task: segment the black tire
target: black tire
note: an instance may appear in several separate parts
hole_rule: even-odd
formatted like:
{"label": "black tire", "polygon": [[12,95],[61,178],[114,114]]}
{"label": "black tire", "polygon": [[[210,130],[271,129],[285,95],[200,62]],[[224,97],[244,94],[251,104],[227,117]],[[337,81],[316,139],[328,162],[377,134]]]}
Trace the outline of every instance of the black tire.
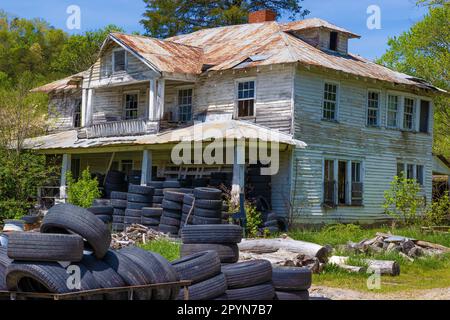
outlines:
{"label": "black tire", "polygon": [[155,189],[154,194],[154,196],[159,196],[163,197],[164,195],[163,189]]}
{"label": "black tire", "polygon": [[140,224],[142,223],[142,219],[141,217],[137,217],[125,216],[124,219],[124,223],[127,224]]}
{"label": "black tire", "polygon": [[221,273],[221,265],[219,257],[216,251],[206,251],[195,254],[181,258],[172,262],[172,265],[177,272],[181,280],[190,280],[194,284],[205,280],[213,277]]}
{"label": "black tire", "polygon": [[[155,284],[156,283],[166,283],[179,281],[178,275],[168,261],[158,254],[134,247],[128,247],[119,251],[120,254],[124,254],[139,266],[146,275],[148,280],[147,283]],[[172,300],[176,299],[179,289],[180,288],[174,288],[172,289],[157,289],[153,291],[153,299],[158,300],[166,300],[170,299]]]}
{"label": "black tire", "polygon": [[189,224],[192,224],[193,218],[192,214],[190,217],[189,215],[189,219],[188,219],[188,215],[187,214],[183,214],[181,219],[182,223],[181,225],[184,227],[186,221],[188,220],[188,225]]}
{"label": "black tire", "polygon": [[3,247],[0,246],[0,290],[3,291],[7,291],[6,280],[6,270],[8,266],[12,263],[12,259],[10,259],[7,255],[7,248]]}
{"label": "black tire", "polygon": [[182,209],[182,203],[177,202],[169,200],[165,200],[167,199],[165,197],[164,200],[162,202],[162,207],[163,209],[172,210],[177,210],[181,211]]}
{"label": "black tire", "polygon": [[222,222],[221,218],[209,218],[201,217],[194,215],[193,220],[193,224],[196,225],[211,225],[222,224]]}
{"label": "black tire", "polygon": [[273,268],[272,280],[274,286],[277,291],[297,291],[308,290],[311,286],[312,279],[312,275],[311,271],[307,268],[283,267]]}
{"label": "black tire", "polygon": [[[220,273],[216,276],[212,278],[206,280],[189,286],[189,300],[211,300],[218,297],[223,295],[226,291],[227,287],[226,280],[224,275]],[[178,300],[183,300],[183,290],[181,290],[178,297]]]}
{"label": "black tire", "polygon": [[110,215],[97,215],[95,216],[106,224],[112,223],[112,217],[114,216]]}
{"label": "black tire", "polygon": [[[184,204],[182,208],[182,213],[187,214],[191,212],[192,206],[190,205]],[[192,214],[193,216],[193,212],[194,212],[192,209]]]}
{"label": "black tire", "polygon": [[193,194],[185,194],[183,198],[183,204],[188,205],[192,205],[192,202],[193,204],[195,198],[194,198]]}
{"label": "black tire", "polygon": [[180,219],[176,219],[164,216],[162,216],[160,222],[160,224],[171,226],[174,226],[179,228],[181,221],[181,216]]}
{"label": "black tire", "polygon": [[209,210],[211,209],[205,209],[196,207],[195,206],[194,211],[195,216],[205,218],[211,218],[216,219],[221,218],[221,209]]}
{"label": "black tire", "polygon": [[179,181],[164,181],[163,184],[163,189],[170,188],[180,188],[181,186]]}
{"label": "black tire", "polygon": [[112,226],[112,231],[115,232],[121,232],[125,230],[125,226],[124,223],[113,223]]}
{"label": "black tire", "polygon": [[152,181],[147,183],[147,186],[152,187],[156,189],[162,189],[163,187],[163,182],[161,181]]}
{"label": "black tire", "polygon": [[[239,250],[237,245],[233,243],[234,244],[183,244],[181,247],[181,256],[183,257],[197,253],[210,250],[216,251],[218,253],[221,263],[236,263],[239,259]],[[182,234],[185,229],[190,227],[189,225],[182,230]]]}
{"label": "black tire", "polygon": [[184,200],[185,193],[180,192],[176,191],[172,191],[164,190],[164,200],[167,200],[179,203],[183,203],[183,198]]}
{"label": "black tire", "polygon": [[278,300],[297,301],[301,301],[310,300],[308,290],[305,290],[301,291],[293,291],[289,292],[285,291],[276,291],[276,295],[275,299]]}
{"label": "black tire", "polygon": [[218,189],[210,188],[199,187],[194,189],[194,197],[197,199],[217,200],[221,200],[222,196],[222,191]]}
{"label": "black tire", "polygon": [[113,214],[113,215],[120,216],[125,216],[125,209],[114,209]]}
{"label": "black tire", "polygon": [[160,220],[158,219],[152,218],[142,217],[141,223],[146,226],[158,226],[160,224]]}
{"label": "black tire", "polygon": [[265,283],[267,284],[262,284],[254,286],[236,289],[232,289],[226,290],[226,294],[229,300],[247,300],[262,301],[273,300],[275,296],[275,289],[271,283]]}
{"label": "black tire", "polygon": [[125,192],[114,191],[112,192],[111,193],[111,199],[114,200],[127,200],[127,193]]}
{"label": "black tire", "polygon": [[52,207],[44,218],[41,227],[41,233],[66,233],[71,232],[78,234],[84,238],[93,250],[96,257],[100,259],[105,255],[109,248],[111,241],[111,236],[110,232],[105,224],[93,214],[86,210],[69,204],[63,204]]}
{"label": "black tire", "polygon": [[[83,265],[91,272],[95,280],[101,288],[108,288],[123,287],[127,285],[120,275],[111,268],[108,264],[92,255],[85,255],[80,263]],[[104,295],[106,300],[122,300],[127,298],[127,293],[109,293]]]}
{"label": "black tire", "polygon": [[168,217],[176,219],[181,220],[182,212],[177,210],[171,210],[163,209],[163,212],[162,217]]}
{"label": "black tire", "polygon": [[131,209],[127,209],[125,212],[125,216],[132,217],[140,217],[142,216],[142,212],[141,210]]}
{"label": "black tire", "polygon": [[130,184],[128,188],[128,193],[135,194],[137,194],[151,196],[154,194],[154,189],[153,187]]}
{"label": "black tire", "polygon": [[149,204],[152,203],[153,199],[152,201],[153,196],[151,195],[144,195],[138,194],[128,193],[127,200],[128,202],[145,203]]}
{"label": "black tire", "polygon": [[164,198],[164,196],[153,196],[153,204],[157,203],[161,204]]}
{"label": "black tire", "polygon": [[253,260],[245,262],[227,265],[222,267],[222,271],[225,275],[227,280],[227,284],[229,289],[235,289],[254,286],[266,283],[272,281],[272,266],[270,262],[266,260]]}
{"label": "black tire", "polygon": [[198,199],[196,200],[195,201],[195,206],[196,208],[205,209],[213,211],[219,210],[220,211],[222,210],[223,202],[224,201],[218,200],[212,200]]}
{"label": "black tire", "polygon": [[140,210],[145,207],[148,207],[152,204],[148,203],[132,202],[128,202],[127,205],[127,209]]}
{"label": "black tire", "polygon": [[97,206],[95,207],[91,207],[87,209],[90,212],[96,215],[112,215],[113,213],[113,207]]}
{"label": "black tire", "polygon": [[84,245],[83,244],[83,238],[77,235],[49,234],[25,232],[14,232],[9,235],[8,248],[8,257],[17,261],[35,261],[56,262],[60,261],[75,262],[82,261]]}
{"label": "black tire", "polygon": [[267,220],[266,218],[267,221],[277,220],[278,216],[277,214],[272,212],[271,214],[270,212],[267,216]]}
{"label": "black tire", "polygon": [[152,204],[153,208],[161,208],[162,210],[162,204],[160,203],[154,203]]}
{"label": "black tire", "polygon": [[142,216],[148,218],[159,218],[161,217],[163,213],[163,209],[161,208],[148,208],[148,207],[142,209]]}
{"label": "black tire", "polygon": [[127,200],[119,199],[112,199],[111,202],[112,207],[115,209],[125,209],[127,206]]}
{"label": "black tire", "polygon": [[268,220],[270,221],[266,221],[264,224],[265,227],[274,227],[278,228],[278,221],[276,220]]}
{"label": "black tire", "polygon": [[182,235],[182,239],[183,243],[188,244],[201,244],[214,243],[218,244],[225,243],[239,243],[242,239],[242,235],[243,231],[241,227],[236,225],[231,225],[199,225],[189,226],[183,229]]}
{"label": "black tire", "polygon": [[[125,255],[118,253],[120,252],[109,250],[103,260],[106,263],[123,279],[127,286],[139,286],[147,284],[147,280],[145,274],[137,264],[131,259]],[[134,291],[134,300],[150,300],[152,295],[152,290],[146,289],[142,289]]]}
{"label": "black tire", "polygon": [[177,235],[179,230],[179,228],[175,226],[171,226],[163,224],[160,224],[158,228],[159,231],[165,234],[173,235]]}
{"label": "black tire", "polygon": [[124,223],[124,218],[125,218],[124,216],[120,216],[114,215],[113,217],[113,221],[111,222],[116,223]]}

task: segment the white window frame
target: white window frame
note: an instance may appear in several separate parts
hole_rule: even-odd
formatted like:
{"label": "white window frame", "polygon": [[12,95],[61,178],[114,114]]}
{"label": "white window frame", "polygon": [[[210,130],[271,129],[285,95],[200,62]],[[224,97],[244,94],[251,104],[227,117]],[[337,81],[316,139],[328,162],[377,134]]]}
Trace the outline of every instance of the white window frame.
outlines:
{"label": "white window frame", "polygon": [[[378,89],[374,89],[370,88],[366,90],[366,120],[365,118],[366,126],[369,127],[376,128],[381,126],[381,115],[382,95],[382,91]],[[377,93],[378,95],[378,100],[377,115],[376,124],[369,124],[369,94],[371,93]]]}
{"label": "white window frame", "polygon": [[[122,73],[127,72],[128,66],[128,51],[123,48],[116,48],[112,50],[112,74],[118,74]],[[124,70],[116,71],[115,70],[115,52],[119,52],[120,51],[124,51],[125,57],[125,66]]]}
{"label": "white window frame", "polygon": [[[321,89],[322,94],[322,98],[321,113],[321,119],[325,121],[336,122],[338,122],[339,117],[340,101],[340,93],[341,89],[340,86],[340,82],[332,80],[329,80],[325,79],[322,83],[322,91]],[[335,118],[333,119],[328,119],[324,117],[324,110],[325,102],[333,102],[331,101],[327,101],[325,98],[325,87],[327,84],[336,86],[336,99],[335,104],[336,102],[335,113]]]}
{"label": "white window frame", "polygon": [[[396,171],[399,164],[403,164],[403,171],[405,174],[406,179],[407,177],[407,172],[408,166],[413,166],[413,175],[412,179],[416,180],[420,185],[422,187],[424,187],[426,179],[426,167],[424,163],[405,160],[403,159],[397,159],[397,162]],[[423,177],[423,182],[421,185],[417,179],[417,170],[420,165],[423,169],[422,173]],[[397,172],[396,175],[398,174]]]}
{"label": "white window frame", "polygon": [[[401,127],[401,119],[403,104],[403,97],[401,93],[388,91],[386,94],[386,128],[393,129],[400,129]],[[389,123],[389,111],[390,113],[389,104],[389,97],[391,96],[395,96],[398,100],[396,118],[396,126],[391,126]]]}
{"label": "white window frame", "polygon": [[[245,78],[240,78],[235,80],[235,119],[255,119],[257,115],[257,81],[256,77],[249,77]],[[254,96],[253,101],[254,99],[253,110],[253,116],[251,116],[239,117],[239,101],[250,100],[252,99],[239,99],[239,85],[240,83],[244,83],[246,82],[254,82]]]}
{"label": "white window frame", "polygon": [[[133,90],[129,91],[124,91],[122,94],[122,100],[123,118],[125,120],[135,120],[139,119],[139,115],[140,99],[140,91],[138,90]],[[133,94],[137,95],[137,115],[136,119],[126,119],[126,95],[133,95]]]}
{"label": "white window frame", "polygon": [[[417,108],[418,98],[414,96],[410,95],[404,95],[402,101],[403,99],[403,104],[402,123],[402,130],[411,132],[416,131],[417,121]],[[405,125],[405,117],[406,103],[406,99],[411,99],[414,103],[413,107],[412,120],[412,127],[410,128],[406,128]]]}
{"label": "white window frame", "polygon": [[[433,100],[427,97],[417,97],[417,101],[416,103],[419,107],[416,108],[416,112],[417,116],[416,115],[417,122],[416,129],[418,133],[424,134],[428,134],[432,133],[433,129],[433,119],[434,109]],[[423,132],[420,132],[420,125],[421,106],[421,101],[425,101],[429,102],[429,106],[428,125],[428,131],[427,133]]]}
{"label": "white window frame", "polygon": [[184,122],[190,122],[193,120],[194,98],[194,86],[181,86],[176,88],[177,89],[176,100],[176,106],[177,118],[180,122],[181,120],[178,118],[180,117],[179,110],[180,106],[179,99],[179,95],[180,91],[191,90],[192,90],[192,95],[191,100],[192,98],[191,105],[191,119]]}

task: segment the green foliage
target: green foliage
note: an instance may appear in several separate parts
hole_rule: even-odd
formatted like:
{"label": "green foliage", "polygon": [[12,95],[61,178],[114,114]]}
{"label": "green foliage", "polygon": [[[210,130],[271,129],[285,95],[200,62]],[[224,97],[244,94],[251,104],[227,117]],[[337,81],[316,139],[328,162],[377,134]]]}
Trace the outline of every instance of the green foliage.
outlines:
{"label": "green foliage", "polygon": [[409,225],[417,223],[420,215],[418,214],[422,213],[425,206],[424,198],[419,195],[421,188],[419,184],[413,179],[407,179],[402,172],[402,177],[395,176],[393,181],[391,182],[391,186],[389,190],[385,191],[385,201],[383,205],[386,214],[390,215],[396,220]]}
{"label": "green foliage", "polygon": [[249,12],[264,9],[271,9],[279,13],[288,12],[293,20],[297,16],[306,16],[310,11],[304,10],[299,1],[295,0],[283,0],[279,1],[267,0],[258,1],[248,0],[241,0],[223,1],[225,0],[212,1],[194,0],[189,2],[180,0],[143,0],[146,4],[146,11],[144,14],[144,19],[140,21],[146,30],[148,35],[159,38],[164,38],[184,33],[189,33],[204,28],[216,27],[228,25],[233,25],[246,23]]}
{"label": "green foliage", "polygon": [[152,241],[146,244],[141,245],[140,247],[146,250],[158,253],[165,257],[168,261],[172,261],[180,258],[180,245],[181,244],[162,239],[158,240]]}
{"label": "green foliage", "polygon": [[447,194],[434,201],[433,201],[431,205],[426,212],[424,221],[426,225],[433,226],[439,226],[443,224],[448,218],[450,214],[450,200]]}
{"label": "green foliage", "polygon": [[100,197],[101,193],[99,190],[99,185],[98,181],[96,177],[93,178],[90,173],[89,168],[86,168],[82,173],[80,178],[76,182],[74,179],[70,171],[67,173],[68,201],[71,204],[79,206],[84,208],[88,208],[92,206],[94,200]]}
{"label": "green foliage", "polygon": [[246,220],[246,233],[247,237],[254,238],[252,237],[257,237],[257,236],[259,232],[259,227],[261,226],[262,222],[261,213],[257,211],[256,206],[248,202],[245,204]]}
{"label": "green foliage", "polygon": [[[424,79],[437,86],[448,91],[450,88],[450,80],[449,76],[450,64],[450,52],[449,48],[450,40],[450,28],[447,27],[450,20],[450,5],[444,3],[448,1],[432,0],[421,0],[419,2],[429,6],[429,11],[423,20],[412,26],[410,30],[397,37],[391,38],[388,43],[389,47],[388,51],[382,56],[379,62],[393,69]],[[450,98],[446,96],[438,96],[434,98],[435,114],[435,134],[434,149],[435,153],[443,155],[450,158],[450,108],[447,107],[450,103]]]}

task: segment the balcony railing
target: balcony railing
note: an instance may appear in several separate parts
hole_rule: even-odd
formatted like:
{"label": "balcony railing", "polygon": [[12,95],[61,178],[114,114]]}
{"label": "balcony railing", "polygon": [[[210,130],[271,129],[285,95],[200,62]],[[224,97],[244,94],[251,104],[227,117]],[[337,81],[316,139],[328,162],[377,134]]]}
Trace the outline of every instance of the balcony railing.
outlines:
{"label": "balcony railing", "polygon": [[80,129],[78,132],[78,139],[89,139],[106,137],[110,137],[131,136],[138,135],[153,134],[157,133],[158,129],[158,122],[154,122],[140,119],[130,120],[116,121],[104,122],[92,125],[88,127]]}

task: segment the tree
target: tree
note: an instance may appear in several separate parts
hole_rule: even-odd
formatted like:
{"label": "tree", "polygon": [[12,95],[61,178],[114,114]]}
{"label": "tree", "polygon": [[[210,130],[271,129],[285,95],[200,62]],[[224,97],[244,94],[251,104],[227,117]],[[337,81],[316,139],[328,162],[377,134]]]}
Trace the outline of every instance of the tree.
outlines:
{"label": "tree", "polygon": [[[450,6],[448,3],[440,5],[441,1],[425,0],[421,2],[429,6],[429,11],[423,20],[413,25],[411,29],[398,37],[391,38],[388,43],[389,48],[379,61],[386,66],[405,73],[410,74],[428,81],[436,86],[446,90],[450,90],[450,78],[449,74],[450,66],[450,29],[447,24],[450,20]],[[450,100],[448,96],[440,95],[434,99],[435,109],[435,133],[434,152],[450,157],[450,110],[449,106]]]}
{"label": "tree", "polygon": [[146,4],[146,11],[143,16],[145,17],[141,22],[149,36],[160,38],[164,38],[205,28],[241,24],[246,23],[249,12],[264,9],[270,9],[280,14],[284,12],[289,12],[291,19],[309,14],[309,11],[304,9],[300,4],[301,0],[260,0],[256,1],[248,0],[194,0],[190,1],[180,0],[143,0]]}
{"label": "tree", "polygon": [[101,192],[99,190],[99,185],[98,181],[96,177],[92,177],[90,173],[89,168],[86,168],[82,173],[80,178],[76,182],[74,179],[71,172],[67,172],[68,194],[68,203],[79,206],[85,208],[91,207],[95,199],[99,198],[101,196]]}

